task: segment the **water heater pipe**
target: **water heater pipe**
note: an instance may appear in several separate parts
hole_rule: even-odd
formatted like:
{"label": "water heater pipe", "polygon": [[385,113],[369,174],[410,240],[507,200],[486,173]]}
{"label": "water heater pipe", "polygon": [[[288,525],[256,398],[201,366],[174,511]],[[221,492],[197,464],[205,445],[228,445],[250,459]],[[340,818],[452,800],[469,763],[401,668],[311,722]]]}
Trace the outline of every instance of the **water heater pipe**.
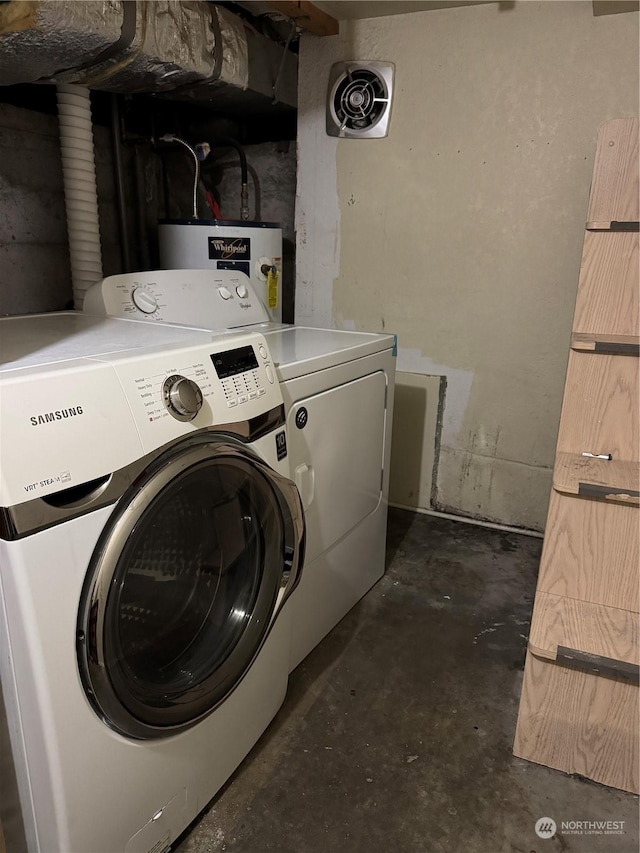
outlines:
{"label": "water heater pipe", "polygon": [[128,273],[133,270],[128,223],[123,159],[121,133],[122,127],[119,98],[115,92],[110,95],[111,115],[111,126],[112,148],[114,163],[114,170],[121,250],[122,254],[123,272]]}
{"label": "water heater pipe", "polygon": [[219,137],[209,143],[211,147],[233,147],[237,152],[240,160],[241,176],[241,211],[240,216],[241,220],[245,221],[249,220],[248,193],[248,172],[246,156],[243,147],[234,139],[227,137]]}
{"label": "water heater pipe", "polygon": [[166,143],[177,143],[184,147],[191,155],[194,161],[194,176],[192,200],[192,213],[193,219],[198,219],[198,202],[197,195],[200,178],[200,163],[197,152],[190,144],[180,137],[170,134],[166,134],[160,138],[160,141]]}
{"label": "water heater pipe", "polygon": [[57,87],[58,114],[69,247],[74,304],[75,309],[81,311],[86,290],[103,276],[102,267],[93,134],[89,88],[59,83]]}

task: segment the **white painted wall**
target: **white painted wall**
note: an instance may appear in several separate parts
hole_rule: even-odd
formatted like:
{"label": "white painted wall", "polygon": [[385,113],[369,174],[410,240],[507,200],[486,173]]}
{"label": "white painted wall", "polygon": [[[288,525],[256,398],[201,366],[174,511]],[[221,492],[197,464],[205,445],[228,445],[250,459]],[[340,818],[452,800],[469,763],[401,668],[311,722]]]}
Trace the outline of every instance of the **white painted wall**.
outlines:
{"label": "white painted wall", "polygon": [[[297,224],[297,323],[397,332],[399,382],[405,373],[446,376],[446,394],[434,507],[539,530],[544,527],[597,130],[609,118],[636,114],[638,102],[638,13],[594,17],[590,0],[543,2],[521,2],[456,8],[342,23],[340,35],[325,39],[303,36],[300,59]],[[382,140],[336,140],[325,135],[325,103],[328,72],[334,60],[390,60],[396,64],[396,87],[389,137]],[[428,491],[423,484],[414,505],[424,506]]]}

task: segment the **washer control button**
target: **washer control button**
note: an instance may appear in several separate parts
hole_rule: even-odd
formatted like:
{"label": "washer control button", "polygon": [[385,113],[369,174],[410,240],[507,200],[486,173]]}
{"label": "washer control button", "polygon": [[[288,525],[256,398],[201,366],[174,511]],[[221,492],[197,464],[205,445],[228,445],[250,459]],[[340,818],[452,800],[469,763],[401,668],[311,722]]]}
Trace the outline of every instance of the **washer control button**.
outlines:
{"label": "washer control button", "polygon": [[272,384],[274,383],[275,379],[271,365],[267,364],[265,368],[266,376],[269,383]]}
{"label": "washer control button", "polygon": [[230,290],[226,287],[222,287],[218,288],[219,295],[220,295],[222,299],[227,300],[231,299],[232,298],[232,294]]}
{"label": "washer control button", "polygon": [[238,285],[236,288],[236,292],[238,296],[242,299],[243,299],[247,298],[248,294],[248,290],[246,286],[243,284],[242,285]]}
{"label": "washer control button", "polygon": [[164,381],[162,392],[164,405],[173,417],[181,421],[190,421],[194,419],[202,407],[203,397],[201,390],[195,382],[181,375],[171,375]]}
{"label": "washer control button", "polygon": [[260,355],[263,359],[267,359],[268,355],[268,354],[267,350],[265,346],[261,344],[258,349]]}
{"label": "washer control button", "polygon": [[151,314],[158,309],[157,298],[150,292],[142,287],[136,287],[132,292],[131,296],[134,304],[140,311],[146,314]]}

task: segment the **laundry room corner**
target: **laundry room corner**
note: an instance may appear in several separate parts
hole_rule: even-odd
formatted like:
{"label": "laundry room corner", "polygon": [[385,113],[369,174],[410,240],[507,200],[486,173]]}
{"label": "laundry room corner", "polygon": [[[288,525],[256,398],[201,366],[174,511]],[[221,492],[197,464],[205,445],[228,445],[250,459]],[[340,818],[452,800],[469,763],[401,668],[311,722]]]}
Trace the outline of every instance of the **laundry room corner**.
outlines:
{"label": "laundry room corner", "polygon": [[[521,2],[468,5],[343,22],[339,35],[320,40],[307,35],[301,39],[298,206],[298,266],[305,272],[299,285],[308,302],[305,323],[390,331],[398,335],[398,387],[405,372],[446,377],[447,389],[433,499],[403,500],[405,506],[442,511],[542,531],[545,520],[587,200],[597,129],[608,119],[637,112],[637,33],[632,14],[594,15],[591,3]],[[357,57],[395,62],[395,86],[391,109],[393,132],[379,140],[334,139],[323,132],[326,77],[333,62]],[[436,430],[434,407],[425,435]],[[309,220],[315,225],[312,239],[307,234]]]}

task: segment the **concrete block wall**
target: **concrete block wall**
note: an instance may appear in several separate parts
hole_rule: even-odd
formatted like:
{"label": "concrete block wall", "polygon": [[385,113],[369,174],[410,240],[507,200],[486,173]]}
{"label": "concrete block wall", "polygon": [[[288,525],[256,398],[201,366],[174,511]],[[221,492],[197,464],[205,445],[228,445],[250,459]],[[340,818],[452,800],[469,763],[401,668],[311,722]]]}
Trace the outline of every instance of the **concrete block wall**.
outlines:
{"label": "concrete block wall", "polygon": [[[61,310],[72,307],[72,294],[57,117],[7,104],[0,104],[0,316]],[[108,128],[96,126],[94,132],[104,274],[121,272],[120,250],[110,141]]]}

